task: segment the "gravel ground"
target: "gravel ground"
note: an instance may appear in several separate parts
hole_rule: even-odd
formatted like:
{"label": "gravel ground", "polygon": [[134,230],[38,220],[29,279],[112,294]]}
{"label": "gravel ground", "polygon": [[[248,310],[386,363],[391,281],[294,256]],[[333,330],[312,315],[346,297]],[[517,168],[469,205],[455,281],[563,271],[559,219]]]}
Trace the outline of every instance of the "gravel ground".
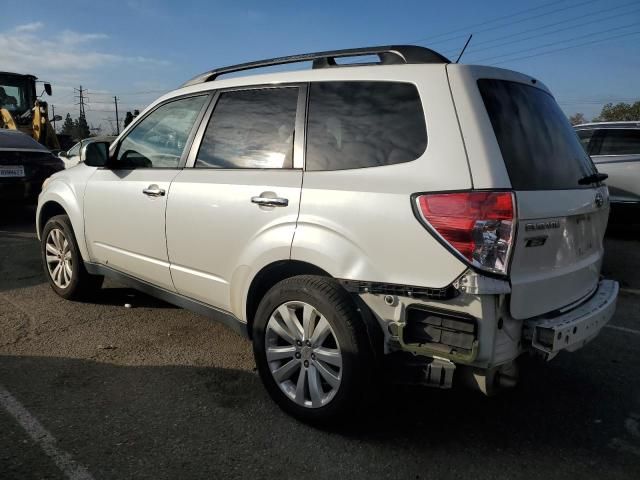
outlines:
{"label": "gravel ground", "polygon": [[[531,365],[518,388],[493,399],[457,388],[450,391],[394,387],[380,393],[377,410],[368,410],[350,426],[327,432],[302,425],[279,411],[267,396],[257,376],[249,343],[219,324],[109,282],[94,304],[62,301],[49,288],[42,273],[30,209],[0,219],[0,388],[12,395],[55,439],[55,448],[67,453],[96,479],[250,478],[512,478],[640,478],[640,244],[637,235],[620,233],[608,238],[604,274],[619,280],[623,288],[614,320],[593,343],[573,354],[562,354],[551,363]],[[61,470],[5,408],[0,407],[0,479],[65,478]]]}

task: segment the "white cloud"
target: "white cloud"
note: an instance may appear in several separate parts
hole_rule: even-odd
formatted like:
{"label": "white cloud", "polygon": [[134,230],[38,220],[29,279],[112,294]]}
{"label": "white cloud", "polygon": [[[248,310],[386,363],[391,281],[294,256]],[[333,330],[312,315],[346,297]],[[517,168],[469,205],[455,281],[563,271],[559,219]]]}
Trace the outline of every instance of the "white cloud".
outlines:
{"label": "white cloud", "polygon": [[121,64],[137,64],[157,66],[166,66],[170,62],[141,56],[127,56],[100,51],[92,44],[98,41],[105,40],[109,37],[102,33],[87,33],[65,30],[52,36],[35,35],[34,31],[44,28],[43,22],[34,22],[0,32],[0,64],[5,69],[22,73],[54,72],[87,71],[105,67],[111,67]]}
{"label": "white cloud", "polygon": [[[78,111],[75,95],[74,86],[82,85],[89,90],[89,104],[87,108],[87,118],[90,124],[110,129],[107,119],[116,116],[112,113],[113,107],[110,103],[113,94],[98,87],[108,87],[109,78],[116,73],[119,79],[128,78],[132,81],[138,78],[158,78],[154,70],[169,65],[169,61],[136,55],[125,55],[109,52],[109,36],[99,32],[81,32],[70,30],[55,30],[38,21],[0,31],[0,64],[3,70],[34,75],[53,84],[54,96],[44,98],[51,104],[55,104],[55,113],[63,116],[70,111],[75,118]],[[141,109],[154,98],[153,94],[146,96],[124,96],[121,100],[121,119],[124,118],[124,112],[136,108]]]}
{"label": "white cloud", "polygon": [[14,29],[15,32],[33,32],[38,30],[40,29],[45,25],[41,22],[40,21],[36,22],[33,22],[17,26]]}
{"label": "white cloud", "polygon": [[97,40],[101,40],[108,39],[108,35],[100,33],[81,33],[69,30],[64,30],[58,35],[57,39],[61,44],[70,46],[75,45],[81,45],[86,42]]}

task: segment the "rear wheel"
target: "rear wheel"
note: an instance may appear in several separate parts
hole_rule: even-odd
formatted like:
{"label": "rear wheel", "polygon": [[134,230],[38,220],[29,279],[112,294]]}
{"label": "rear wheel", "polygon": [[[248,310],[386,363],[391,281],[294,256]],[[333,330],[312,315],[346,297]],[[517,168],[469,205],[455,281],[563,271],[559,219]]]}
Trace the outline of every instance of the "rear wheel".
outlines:
{"label": "rear wheel", "polygon": [[372,367],[371,352],[365,326],[351,297],[334,279],[314,276],[299,276],[282,281],[272,288],[261,301],[256,314],[253,333],[254,351],[259,372],[267,391],[283,410],[304,421],[319,423],[331,422],[343,417],[354,409],[360,402],[370,383]]}
{"label": "rear wheel", "polygon": [[103,277],[91,275],[87,272],[80,254],[72,227],[69,218],[65,215],[57,215],[48,220],[43,230],[41,238],[41,255],[46,276],[53,290],[62,297],[68,299],[82,299],[94,294],[102,285]]}

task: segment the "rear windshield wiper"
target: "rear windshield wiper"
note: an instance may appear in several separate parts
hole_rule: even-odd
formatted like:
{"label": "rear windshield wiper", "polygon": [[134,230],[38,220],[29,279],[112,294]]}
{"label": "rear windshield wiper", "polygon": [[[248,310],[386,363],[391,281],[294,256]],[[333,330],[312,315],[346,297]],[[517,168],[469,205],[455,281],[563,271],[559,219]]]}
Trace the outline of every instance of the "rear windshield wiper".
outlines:
{"label": "rear windshield wiper", "polygon": [[597,172],[592,174],[591,174],[584,177],[578,180],[578,184],[581,185],[585,185],[602,182],[608,178],[608,174],[602,173]]}

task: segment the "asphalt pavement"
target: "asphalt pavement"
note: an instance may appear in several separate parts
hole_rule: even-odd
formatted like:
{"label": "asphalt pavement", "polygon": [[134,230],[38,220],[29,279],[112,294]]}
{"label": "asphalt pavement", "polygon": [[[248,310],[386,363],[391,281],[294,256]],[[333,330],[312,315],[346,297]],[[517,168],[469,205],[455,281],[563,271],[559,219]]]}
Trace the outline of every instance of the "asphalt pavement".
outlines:
{"label": "asphalt pavement", "polygon": [[56,296],[44,280],[30,208],[0,213],[0,479],[102,479],[325,478],[474,479],[605,478],[640,479],[640,242],[637,233],[620,231],[606,238],[605,275],[619,280],[622,288],[615,317],[596,340],[574,354],[562,354],[550,363],[531,363],[517,389],[491,399],[471,391],[389,387],[381,389],[378,399],[351,424],[328,431],[307,427],[284,414],[269,399],[256,374],[250,344],[224,326],[110,282],[93,303],[68,302]]}

